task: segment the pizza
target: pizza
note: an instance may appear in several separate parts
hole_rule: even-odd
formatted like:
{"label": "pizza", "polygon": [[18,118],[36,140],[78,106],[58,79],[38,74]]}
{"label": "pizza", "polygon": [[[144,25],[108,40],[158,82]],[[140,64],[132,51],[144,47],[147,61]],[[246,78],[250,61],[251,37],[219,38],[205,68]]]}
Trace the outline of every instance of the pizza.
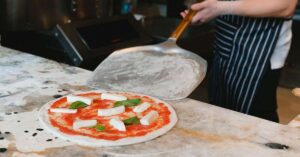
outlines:
{"label": "pizza", "polygon": [[44,105],[39,112],[39,119],[43,127],[58,137],[83,145],[92,146],[108,146],[127,145],[147,141],[162,135],[169,131],[177,123],[177,117],[175,111],[168,103],[149,96],[133,93],[122,92],[90,91],[90,92],[68,95],[52,101]]}

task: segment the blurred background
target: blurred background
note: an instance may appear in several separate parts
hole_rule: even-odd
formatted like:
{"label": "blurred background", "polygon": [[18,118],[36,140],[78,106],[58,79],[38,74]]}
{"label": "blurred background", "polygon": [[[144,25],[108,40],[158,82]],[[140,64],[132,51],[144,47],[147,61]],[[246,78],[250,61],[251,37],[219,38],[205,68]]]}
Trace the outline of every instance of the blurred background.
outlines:
{"label": "blurred background", "polygon": [[[0,45],[33,54],[60,62],[84,68],[90,70],[94,70],[99,63],[112,52],[117,49],[134,46],[159,43],[166,40],[181,20],[179,13],[184,10],[196,0],[0,0]],[[299,99],[291,94],[291,89],[300,86],[300,6],[298,3],[297,9],[293,18],[293,40],[291,49],[285,66],[283,70],[278,93],[279,110],[281,122],[286,123],[298,113],[300,113],[300,103]],[[213,21],[200,26],[192,25],[188,28],[177,42],[179,46],[198,54],[204,58],[210,63],[212,58],[214,30]],[[195,91],[190,97],[199,100],[207,102],[207,79]],[[88,47],[90,40],[108,44],[94,48]],[[97,36],[91,35],[95,29],[103,31],[98,32]],[[85,30],[83,35],[81,30]]]}

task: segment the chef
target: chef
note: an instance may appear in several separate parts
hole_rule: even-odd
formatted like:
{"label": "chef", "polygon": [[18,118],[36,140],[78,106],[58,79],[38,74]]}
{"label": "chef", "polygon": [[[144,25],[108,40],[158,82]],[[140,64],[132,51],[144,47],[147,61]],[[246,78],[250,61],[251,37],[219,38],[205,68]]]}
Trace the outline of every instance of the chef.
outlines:
{"label": "chef", "polygon": [[[291,26],[292,22],[291,18],[297,4],[297,0],[229,0],[225,1],[211,0],[205,0],[191,6],[191,9],[197,11],[196,15],[192,18],[192,23],[203,23],[215,18],[216,28],[214,51],[214,57],[209,82],[209,98],[211,103],[220,106],[233,110],[252,115],[273,121],[278,122],[276,95],[276,88],[278,84],[281,68],[283,67],[289,51],[291,42]],[[180,13],[184,17],[187,11]]]}

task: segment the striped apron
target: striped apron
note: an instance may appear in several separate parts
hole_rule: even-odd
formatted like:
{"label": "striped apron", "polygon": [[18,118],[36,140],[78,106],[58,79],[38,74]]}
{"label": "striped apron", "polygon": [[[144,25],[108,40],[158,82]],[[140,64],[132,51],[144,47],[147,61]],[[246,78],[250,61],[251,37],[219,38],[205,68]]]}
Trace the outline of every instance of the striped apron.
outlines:
{"label": "striped apron", "polygon": [[250,110],[258,88],[265,73],[270,67],[270,59],[276,45],[284,19],[266,18],[254,18],[230,15],[225,15],[217,18],[216,21],[216,31],[215,38],[214,57],[212,66],[209,92],[210,103],[247,114]]}

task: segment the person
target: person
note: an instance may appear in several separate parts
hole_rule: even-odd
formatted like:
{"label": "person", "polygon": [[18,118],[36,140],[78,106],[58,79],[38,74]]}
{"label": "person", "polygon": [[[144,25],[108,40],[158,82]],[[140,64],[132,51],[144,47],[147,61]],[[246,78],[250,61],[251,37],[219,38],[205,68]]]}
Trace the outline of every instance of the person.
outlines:
{"label": "person", "polygon": [[[207,0],[194,4],[190,8],[197,12],[192,19],[192,23],[199,24],[215,19],[215,30],[214,57],[209,78],[209,99],[210,103],[243,113],[278,122],[276,94],[276,90],[281,70],[287,57],[291,42],[291,26],[292,22],[291,18],[297,4],[297,0],[229,0],[225,1],[211,0]],[[186,17],[188,10],[181,12],[181,16]]]}
{"label": "person", "polygon": [[295,87],[292,91],[292,92],[295,96],[300,97],[300,88],[298,86],[296,89]]}

